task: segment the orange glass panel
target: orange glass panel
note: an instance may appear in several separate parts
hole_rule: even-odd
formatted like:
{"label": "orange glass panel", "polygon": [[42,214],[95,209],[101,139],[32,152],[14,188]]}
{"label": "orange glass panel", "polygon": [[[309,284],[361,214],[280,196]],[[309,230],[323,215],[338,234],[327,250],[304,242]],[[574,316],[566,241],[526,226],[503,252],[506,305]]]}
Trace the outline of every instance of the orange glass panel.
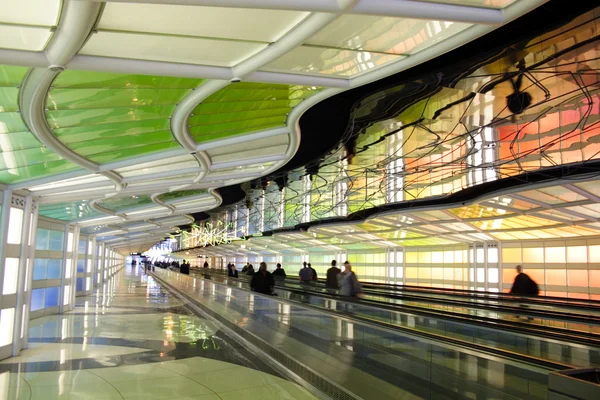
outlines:
{"label": "orange glass panel", "polygon": [[431,268],[418,268],[418,279],[421,280],[427,280],[431,279]]}
{"label": "orange glass panel", "polygon": [[540,285],[544,284],[545,278],[545,273],[544,275],[545,270],[541,269],[528,269],[524,271],[524,272],[539,285]]}
{"label": "orange glass panel", "polygon": [[464,279],[463,277],[465,276],[463,268],[455,268],[454,271],[454,280],[458,281],[462,281]]}
{"label": "orange glass panel", "polygon": [[502,259],[503,263],[513,263],[520,264],[522,261],[522,255],[521,248],[503,248],[502,251]]}
{"label": "orange glass panel", "polygon": [[589,286],[592,287],[599,288],[600,286],[600,270],[590,270],[589,273]]}
{"label": "orange glass panel", "polygon": [[568,282],[568,286],[584,287],[588,287],[589,283],[588,270],[567,270]]}
{"label": "orange glass panel", "polygon": [[593,246],[589,246],[589,262],[600,262],[600,245],[591,245]]}
{"label": "orange glass panel", "polygon": [[511,268],[512,269],[504,269],[503,272],[503,282],[506,283],[513,283],[515,278],[517,275],[517,274],[516,270]]}
{"label": "orange glass panel", "polygon": [[562,270],[546,269],[546,285],[563,286],[567,286],[567,275],[566,270]]}
{"label": "orange glass panel", "polygon": [[589,294],[583,293],[569,293],[567,298],[587,299],[589,298]]}
{"label": "orange glass panel", "polygon": [[523,262],[526,263],[543,263],[544,261],[544,253],[543,248],[523,248]]}

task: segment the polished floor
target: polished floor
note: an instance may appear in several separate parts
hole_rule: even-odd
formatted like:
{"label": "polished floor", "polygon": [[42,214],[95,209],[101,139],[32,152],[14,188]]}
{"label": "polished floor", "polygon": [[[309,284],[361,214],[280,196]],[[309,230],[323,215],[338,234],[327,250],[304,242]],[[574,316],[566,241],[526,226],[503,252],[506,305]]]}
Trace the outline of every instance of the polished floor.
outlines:
{"label": "polished floor", "polygon": [[177,299],[168,294],[151,278],[135,267],[127,266],[91,296],[77,298],[77,307],[67,314],[44,317],[31,321],[29,347],[20,356],[0,361],[0,399],[158,399],[189,400],[312,399],[316,398],[301,387],[283,377],[222,332],[213,323],[194,315]]}

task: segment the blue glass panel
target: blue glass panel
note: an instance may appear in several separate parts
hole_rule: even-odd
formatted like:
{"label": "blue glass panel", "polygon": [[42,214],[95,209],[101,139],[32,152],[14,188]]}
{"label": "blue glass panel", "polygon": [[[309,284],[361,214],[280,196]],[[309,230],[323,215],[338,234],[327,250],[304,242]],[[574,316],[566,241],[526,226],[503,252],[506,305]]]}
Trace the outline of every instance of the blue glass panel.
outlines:
{"label": "blue glass panel", "polygon": [[85,260],[78,260],[77,263],[77,272],[85,272]]}
{"label": "blue glass panel", "polygon": [[35,259],[34,261],[33,280],[42,280],[46,279],[47,259]]}
{"label": "blue glass panel", "polygon": [[36,311],[41,309],[44,308],[44,295],[45,289],[43,288],[39,288],[41,289],[33,289],[32,291],[31,304],[31,311]]}
{"label": "blue glass panel", "polygon": [[45,308],[54,307],[58,306],[59,304],[59,300],[60,288],[58,287],[50,287],[46,289]]}
{"label": "blue glass panel", "polygon": [[49,231],[45,229],[37,229],[36,244],[36,249],[39,250],[48,250],[49,236]]}
{"label": "blue glass panel", "polygon": [[80,240],[78,246],[78,253],[80,254],[84,254],[86,253],[87,243],[85,240]]}
{"label": "blue glass panel", "polygon": [[61,277],[62,265],[62,259],[49,259],[48,261],[47,272],[47,278],[45,279],[60,279]]}
{"label": "blue glass panel", "polygon": [[76,292],[80,292],[84,290],[84,282],[85,278],[77,278],[76,283]]}
{"label": "blue glass panel", "polygon": [[62,251],[64,246],[64,232],[60,231],[50,231],[49,246],[49,250],[58,251]]}

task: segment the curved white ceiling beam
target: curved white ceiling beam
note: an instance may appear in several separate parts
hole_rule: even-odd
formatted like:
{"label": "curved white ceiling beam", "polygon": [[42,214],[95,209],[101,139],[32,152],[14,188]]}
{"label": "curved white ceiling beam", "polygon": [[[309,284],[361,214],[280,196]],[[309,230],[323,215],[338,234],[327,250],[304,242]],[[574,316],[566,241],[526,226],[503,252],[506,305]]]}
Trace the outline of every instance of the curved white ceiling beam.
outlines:
{"label": "curved white ceiling beam", "polygon": [[209,155],[204,151],[198,151],[194,155],[200,166],[201,170],[197,177],[193,181],[193,183],[197,183],[201,181],[207,174],[212,167],[212,161]]}
{"label": "curved white ceiling beam", "polygon": [[[354,14],[360,14],[403,17],[407,18],[428,19],[486,24],[502,24],[505,20],[501,10],[479,7],[439,3],[427,3],[411,0],[360,0],[349,13]],[[340,5],[341,1],[333,0],[205,0],[85,0],[89,1],[98,1],[128,3],[162,4],[175,5],[225,7],[232,8],[245,8],[324,12],[329,13],[336,13],[344,10],[344,6]]]}
{"label": "curved white ceiling beam", "polygon": [[[118,213],[114,211],[98,205],[97,202],[101,201],[103,199],[95,199],[91,201],[90,200],[89,204],[92,208],[109,216],[119,217],[125,220],[129,219],[126,215]],[[84,222],[86,221],[81,221]]]}
{"label": "curved white ceiling beam", "polygon": [[157,198],[163,193],[155,193],[150,196],[152,202],[160,206],[167,208],[170,212],[170,214],[173,214],[175,211],[175,207],[170,205],[168,205],[163,202],[159,199]]}

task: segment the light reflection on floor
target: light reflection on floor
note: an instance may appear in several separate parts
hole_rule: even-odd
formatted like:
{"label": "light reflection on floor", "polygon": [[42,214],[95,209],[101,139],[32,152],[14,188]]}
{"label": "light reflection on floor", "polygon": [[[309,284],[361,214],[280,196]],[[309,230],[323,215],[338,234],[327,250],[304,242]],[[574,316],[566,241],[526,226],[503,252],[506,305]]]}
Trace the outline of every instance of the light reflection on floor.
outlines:
{"label": "light reflection on floor", "polygon": [[281,377],[260,360],[252,356],[229,339],[210,322],[190,314],[181,302],[164,291],[150,278],[129,266],[90,296],[77,298],[77,307],[71,312],[62,315],[46,316],[30,322],[30,347],[17,357],[0,361],[0,399],[175,399],[227,400],[246,399],[313,399],[314,397],[296,384]]}

